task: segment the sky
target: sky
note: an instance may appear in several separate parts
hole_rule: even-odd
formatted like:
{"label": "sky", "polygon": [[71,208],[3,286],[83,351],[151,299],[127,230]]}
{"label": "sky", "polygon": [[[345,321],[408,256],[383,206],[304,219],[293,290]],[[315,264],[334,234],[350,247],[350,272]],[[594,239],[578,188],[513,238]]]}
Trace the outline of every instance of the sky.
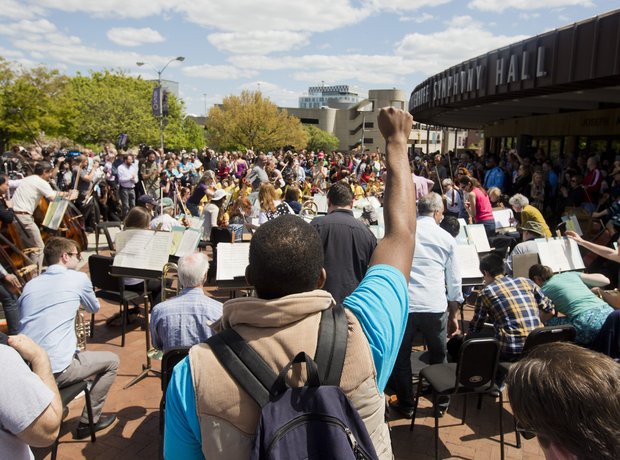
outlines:
{"label": "sky", "polygon": [[[307,93],[309,86],[345,84],[364,97],[370,89],[398,88],[409,94],[423,80],[453,65],[517,41],[619,8],[620,0],[238,0],[0,0],[0,56],[26,67],[44,65],[70,75],[105,69],[118,70],[150,80],[173,58],[183,56],[184,62],[173,61],[162,74],[162,78],[177,81],[188,114],[202,115],[226,96],[247,90],[259,90],[279,106],[297,107],[299,97]],[[145,62],[141,68],[135,62]]]}

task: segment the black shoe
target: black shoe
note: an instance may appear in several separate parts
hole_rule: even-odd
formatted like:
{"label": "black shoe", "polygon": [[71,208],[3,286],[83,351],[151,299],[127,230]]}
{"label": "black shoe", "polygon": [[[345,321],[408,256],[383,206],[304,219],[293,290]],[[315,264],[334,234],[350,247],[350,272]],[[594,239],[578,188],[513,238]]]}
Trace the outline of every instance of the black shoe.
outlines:
{"label": "black shoe", "polygon": [[404,418],[408,419],[412,419],[414,410],[412,406],[402,406],[397,402],[392,403],[392,401],[389,405],[391,411],[393,409],[400,413]]}
{"label": "black shoe", "polygon": [[[111,415],[107,416],[101,416],[98,422],[94,424],[94,432],[100,431],[110,426],[116,419],[116,415]],[[89,424],[80,422],[74,435],[74,439],[82,439],[86,438],[90,436],[90,431]]]}
{"label": "black shoe", "polygon": [[69,409],[66,405],[63,410],[62,420],[66,419],[67,415],[68,417],[69,411]]}

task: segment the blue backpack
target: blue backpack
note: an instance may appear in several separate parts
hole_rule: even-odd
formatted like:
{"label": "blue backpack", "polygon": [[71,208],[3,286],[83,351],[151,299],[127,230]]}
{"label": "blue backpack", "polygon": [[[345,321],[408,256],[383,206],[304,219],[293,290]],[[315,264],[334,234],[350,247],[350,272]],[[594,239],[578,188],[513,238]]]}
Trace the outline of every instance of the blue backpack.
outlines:
{"label": "blue backpack", "polygon": [[[276,459],[281,460],[302,459],[319,460],[376,459],[377,455],[362,419],[339,387],[347,343],[348,325],[343,307],[339,305],[322,313],[317,348],[314,361],[305,351],[299,353],[276,375],[255,350],[238,334],[231,328],[209,338],[207,342],[220,362],[240,385],[262,408],[251,457],[254,460]],[[305,386],[293,388],[286,384],[287,373],[295,363],[305,363],[307,378]]]}

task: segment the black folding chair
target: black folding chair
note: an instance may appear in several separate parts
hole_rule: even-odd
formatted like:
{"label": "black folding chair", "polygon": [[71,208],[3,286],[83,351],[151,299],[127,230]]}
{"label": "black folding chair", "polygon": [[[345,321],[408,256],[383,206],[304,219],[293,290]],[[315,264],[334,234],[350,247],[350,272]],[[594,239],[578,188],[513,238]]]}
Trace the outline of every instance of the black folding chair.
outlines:
{"label": "black folding chair", "polygon": [[432,391],[435,425],[435,457],[438,458],[439,427],[439,409],[437,405],[438,396],[455,396],[464,395],[463,407],[462,424],[465,423],[467,404],[467,394],[474,394],[481,395],[488,394],[495,398],[499,392],[499,419],[501,454],[501,459],[504,460],[504,437],[502,417],[503,403],[502,393],[495,383],[500,348],[499,343],[495,338],[474,338],[465,341],[461,347],[460,356],[458,363],[446,363],[430,365],[420,371],[414,408],[410,429],[413,430],[424,379],[428,382]]}
{"label": "black folding chair", "polygon": [[119,312],[121,320],[122,333],[121,346],[124,347],[127,320],[128,316],[129,302],[136,306],[140,303],[142,296],[136,292],[125,290],[122,278],[110,275],[110,268],[113,262],[113,257],[109,256],[95,255],[91,255],[88,260],[90,276],[97,297],[113,302],[119,302]]}
{"label": "black folding chair", "polygon": [[190,347],[176,347],[168,350],[163,354],[161,366],[161,379],[162,397],[160,403],[159,421],[160,435],[160,450],[161,458],[163,458],[163,441],[165,418],[165,399],[167,387],[171,378],[174,367],[188,355]]}
{"label": "black folding chair", "polygon": [[[93,420],[92,408],[89,388],[86,381],[81,381],[76,383],[68,385],[59,389],[63,409],[83,391],[85,395],[85,401],[87,409],[91,441],[95,442],[96,438]],[[59,434],[52,447],[51,460],[56,460],[60,434],[62,430],[62,422],[61,424],[61,430],[59,430]]]}

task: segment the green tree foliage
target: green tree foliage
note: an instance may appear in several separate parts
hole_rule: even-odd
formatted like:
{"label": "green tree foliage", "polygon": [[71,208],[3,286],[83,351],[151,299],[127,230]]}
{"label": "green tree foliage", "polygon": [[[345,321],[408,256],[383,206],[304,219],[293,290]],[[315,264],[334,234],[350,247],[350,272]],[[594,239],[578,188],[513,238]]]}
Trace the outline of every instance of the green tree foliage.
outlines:
{"label": "green tree foliage", "polygon": [[38,137],[44,133],[50,136],[72,134],[73,125],[70,121],[73,110],[66,96],[66,92],[70,79],[62,75],[56,70],[49,70],[44,67],[36,67],[29,70],[0,58],[0,141],[5,149],[8,144],[15,142],[33,142],[32,136]]}
{"label": "green tree foliage", "polygon": [[328,152],[338,149],[340,141],[336,136],[315,126],[309,125],[305,126],[308,136],[308,140],[307,149],[315,152],[321,150]]}
{"label": "green tree foliage", "polygon": [[244,91],[238,96],[231,95],[225,98],[220,106],[213,107],[209,112],[207,120],[207,139],[209,144],[224,149],[239,150],[245,148],[251,148],[257,150],[269,150],[287,146],[299,149],[304,148],[307,143],[307,134],[298,118],[289,115],[285,110],[281,110],[267,98],[263,98],[261,92]]}
{"label": "green tree foliage", "polygon": [[[114,142],[120,133],[127,133],[131,144],[145,143],[159,147],[159,119],[152,115],[151,99],[154,83],[126,75],[120,71],[92,72],[88,75],[77,74],[74,78],[62,75],[56,70],[49,70],[44,67],[26,69],[0,58],[0,142],[5,149],[12,143],[32,143],[31,130],[36,138],[68,138],[79,144],[95,147],[105,142]],[[166,147],[179,149],[204,145],[203,129],[186,117],[184,104],[170,93],[168,98],[169,116],[164,118],[164,134]]]}

